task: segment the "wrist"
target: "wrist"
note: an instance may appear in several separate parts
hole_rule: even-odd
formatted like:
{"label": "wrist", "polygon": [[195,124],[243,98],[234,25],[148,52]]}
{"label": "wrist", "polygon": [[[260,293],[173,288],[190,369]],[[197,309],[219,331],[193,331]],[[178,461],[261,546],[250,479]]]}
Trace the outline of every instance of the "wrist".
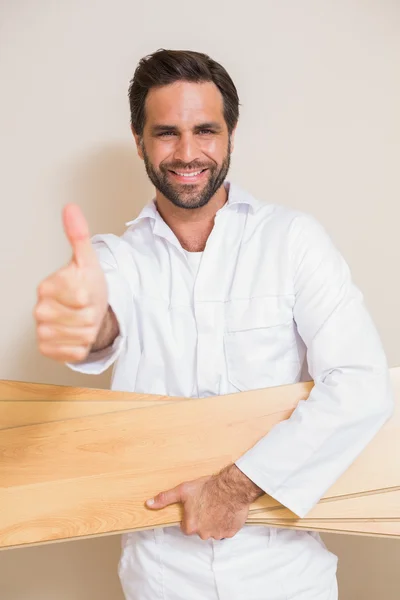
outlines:
{"label": "wrist", "polygon": [[95,341],[90,349],[90,352],[94,352],[102,350],[110,346],[114,341],[119,334],[119,327],[117,319],[110,305],[108,305],[107,309],[102,319],[100,327]]}
{"label": "wrist", "polygon": [[235,464],[231,464],[220,472],[218,476],[222,485],[230,490],[240,504],[248,505],[255,501],[258,497],[263,496],[265,492],[244,474]]}

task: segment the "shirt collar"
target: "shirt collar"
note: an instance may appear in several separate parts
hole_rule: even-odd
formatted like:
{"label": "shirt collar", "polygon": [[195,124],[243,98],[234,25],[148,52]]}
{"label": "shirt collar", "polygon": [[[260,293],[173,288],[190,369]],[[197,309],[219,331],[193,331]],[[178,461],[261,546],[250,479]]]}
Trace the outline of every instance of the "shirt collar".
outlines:
{"label": "shirt collar", "polygon": [[227,206],[231,206],[241,204],[248,205],[252,211],[252,212],[256,212],[259,208],[266,205],[265,201],[260,200],[244,190],[236,184],[230,182],[226,182],[225,187],[228,193],[228,197]]}
{"label": "shirt collar", "polygon": [[[266,205],[266,203],[256,198],[236,185],[230,182],[225,182],[225,187],[228,193],[228,199],[223,209],[238,205],[248,205],[252,212],[256,212],[260,208]],[[155,199],[154,199],[146,205],[141,211],[139,215],[134,219],[125,223],[127,227],[131,226],[145,219],[151,219],[157,222],[161,217],[157,210]]]}

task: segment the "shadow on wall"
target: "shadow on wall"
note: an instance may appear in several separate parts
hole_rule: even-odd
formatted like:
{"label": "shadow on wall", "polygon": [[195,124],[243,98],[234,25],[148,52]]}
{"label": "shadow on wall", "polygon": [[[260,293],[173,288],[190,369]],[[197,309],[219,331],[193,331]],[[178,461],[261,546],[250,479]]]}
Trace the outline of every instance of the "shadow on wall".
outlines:
{"label": "shadow on wall", "polygon": [[89,222],[92,234],[109,232],[121,235],[125,229],[124,223],[135,218],[142,208],[153,197],[153,189],[146,175],[143,162],[138,158],[133,140],[132,144],[110,146],[100,149],[74,166],[69,175],[68,185],[70,189],[69,196],[82,207]]}
{"label": "shadow on wall", "polygon": [[[147,177],[143,163],[137,156],[133,139],[131,144],[118,144],[102,147],[78,161],[60,175],[61,196],[79,205],[82,209],[89,224],[91,235],[98,233],[114,233],[120,236],[125,229],[125,222],[134,219],[146,203],[153,197],[154,191]],[[111,368],[105,373],[99,376],[91,376],[75,373],[63,365],[42,356],[37,349],[36,340],[35,325],[32,317],[32,326],[30,332],[22,327],[23,334],[15,342],[13,363],[18,367],[18,374],[9,376],[8,379],[21,379],[25,381],[100,388],[108,388],[110,384]]]}

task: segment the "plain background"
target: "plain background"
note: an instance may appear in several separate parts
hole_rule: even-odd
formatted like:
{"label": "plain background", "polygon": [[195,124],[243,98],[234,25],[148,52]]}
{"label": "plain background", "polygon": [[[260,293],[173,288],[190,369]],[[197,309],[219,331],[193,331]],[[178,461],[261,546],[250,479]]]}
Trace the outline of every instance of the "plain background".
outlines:
{"label": "plain background", "polygon": [[[382,337],[391,366],[400,365],[399,189],[400,108],[400,4],[398,0],[309,0],[303,1],[205,0],[201,2],[116,0],[1,0],[0,5],[0,66],[1,222],[0,255],[1,307],[0,378],[107,388],[110,374],[96,378],[77,374],[38,355],[32,313],[39,281],[69,260],[69,248],[62,231],[61,210],[66,201],[79,202],[89,221],[92,233],[107,232],[122,233],[125,221],[132,219],[153,194],[130,136],[127,88],[139,58],[161,47],[204,51],[225,65],[236,83],[241,99],[241,118],[230,178],[260,197],[312,213],[324,224],[349,262]],[[0,598],[4,600],[115,600],[122,598],[116,572],[120,540],[114,537],[0,552]],[[340,600],[392,600],[399,598],[400,541],[328,535],[323,538],[340,559]]]}

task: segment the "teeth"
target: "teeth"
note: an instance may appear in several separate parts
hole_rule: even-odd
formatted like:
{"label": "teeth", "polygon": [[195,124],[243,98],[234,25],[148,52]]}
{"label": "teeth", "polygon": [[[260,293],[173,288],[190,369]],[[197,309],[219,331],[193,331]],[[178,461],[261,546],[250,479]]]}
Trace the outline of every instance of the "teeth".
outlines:
{"label": "teeth", "polygon": [[198,175],[203,171],[199,170],[201,171],[190,173],[181,173],[177,172],[175,173],[179,176],[188,177],[193,177]]}

